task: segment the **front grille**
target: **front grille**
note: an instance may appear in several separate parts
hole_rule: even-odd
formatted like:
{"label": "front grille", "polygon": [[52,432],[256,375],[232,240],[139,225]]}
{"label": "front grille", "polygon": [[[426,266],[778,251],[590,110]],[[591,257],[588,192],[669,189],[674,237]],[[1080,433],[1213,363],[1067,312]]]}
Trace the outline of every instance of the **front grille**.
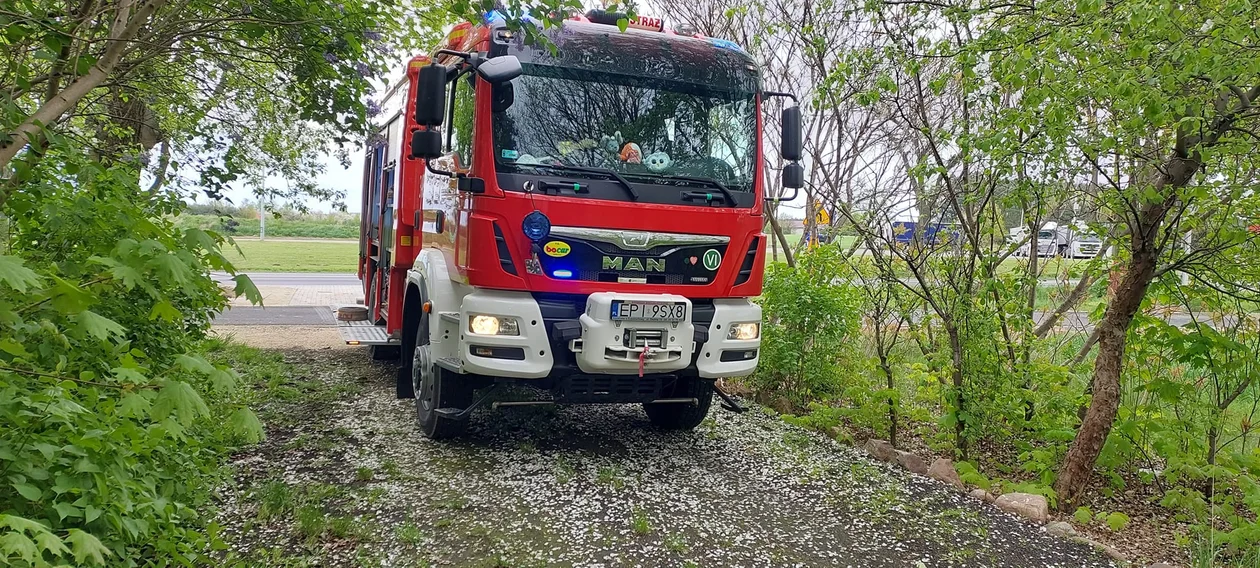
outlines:
{"label": "front grille", "polygon": [[661,245],[645,250],[630,250],[624,249],[614,244],[601,241],[577,239],[568,239],[574,241],[578,241],[586,243],[603,253],[610,254],[630,254],[648,256],[658,256],[672,249],[678,248],[680,245]]}
{"label": "front grille", "polygon": [[619,282],[619,278],[634,278],[643,279],[649,284],[666,284],[670,285],[689,284],[695,284],[695,282],[689,282],[687,278],[679,274],[674,274],[627,272],[578,271],[578,279],[586,281],[594,281],[614,283]]}

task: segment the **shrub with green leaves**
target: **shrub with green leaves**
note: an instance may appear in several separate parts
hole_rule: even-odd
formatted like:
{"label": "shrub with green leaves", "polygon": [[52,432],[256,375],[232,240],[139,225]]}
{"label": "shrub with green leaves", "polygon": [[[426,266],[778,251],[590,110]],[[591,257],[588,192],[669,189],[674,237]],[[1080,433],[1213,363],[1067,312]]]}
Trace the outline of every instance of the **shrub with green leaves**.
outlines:
{"label": "shrub with green leaves", "polygon": [[829,399],[842,393],[850,381],[861,377],[858,339],[861,326],[861,294],[845,282],[846,268],[839,251],[834,247],[821,247],[800,256],[795,267],[776,265],[768,267],[761,300],[764,316],[762,348],[757,372],[751,380],[752,386],[762,393],[785,396],[795,407],[804,408],[809,401]]}
{"label": "shrub with green leaves", "polygon": [[[177,229],[164,219],[182,207],[175,195],[141,193],[134,168],[103,166],[64,141],[57,141],[37,165],[23,191],[11,194],[2,207],[11,229],[5,255],[0,256],[0,423],[0,563],[18,566],[75,565],[193,564],[210,547],[200,514],[223,458],[233,447],[261,439],[261,425],[234,388],[239,378],[232,369],[214,365],[195,351],[215,311],[225,306],[225,293],[209,278],[209,270],[234,270],[219,251],[225,240],[211,231]],[[240,277],[236,290],[258,296],[248,279]]]}

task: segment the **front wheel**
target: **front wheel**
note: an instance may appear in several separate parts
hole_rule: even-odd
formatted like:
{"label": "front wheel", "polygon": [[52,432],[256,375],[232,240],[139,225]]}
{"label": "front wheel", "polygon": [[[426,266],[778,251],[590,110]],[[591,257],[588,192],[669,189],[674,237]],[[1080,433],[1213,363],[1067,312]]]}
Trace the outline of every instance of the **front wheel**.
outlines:
{"label": "front wheel", "polygon": [[473,393],[472,385],[467,379],[437,365],[432,355],[427,327],[427,318],[422,317],[417,329],[416,344],[411,363],[411,369],[418,426],[425,436],[432,439],[445,439],[459,436],[466,430],[467,419],[459,420],[441,417],[437,411],[440,408],[466,409],[472,403]]}
{"label": "front wheel", "polygon": [[697,398],[697,403],[684,402],[676,403],[644,403],[643,407],[651,423],[656,427],[667,430],[691,430],[700,424],[707,415],[711,405],[715,381],[696,377],[685,377],[676,379],[674,384],[662,390],[661,398]]}

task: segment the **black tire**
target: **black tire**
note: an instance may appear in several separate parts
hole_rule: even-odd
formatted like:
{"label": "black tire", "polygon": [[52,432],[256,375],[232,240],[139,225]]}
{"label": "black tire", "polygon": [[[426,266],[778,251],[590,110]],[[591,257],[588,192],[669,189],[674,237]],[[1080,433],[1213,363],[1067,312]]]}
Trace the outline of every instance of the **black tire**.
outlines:
{"label": "black tire", "polygon": [[1059,256],[1063,258],[1070,258],[1070,247],[1067,245],[1059,245]]}
{"label": "black tire", "polygon": [[472,403],[474,391],[469,380],[437,365],[431,355],[427,319],[422,317],[417,325],[415,347],[410,364],[418,425],[422,434],[431,439],[446,439],[460,436],[466,430],[467,420],[442,419],[436,411],[440,408],[466,408]]}
{"label": "black tire", "polygon": [[[399,366],[396,379],[396,395],[398,399],[410,399],[415,398],[415,391],[412,374],[413,356],[417,345],[418,323],[404,314],[404,327],[401,339],[400,352],[407,356],[400,356]],[[421,314],[420,319],[425,319],[425,315]]]}
{"label": "black tire", "polygon": [[645,403],[643,407],[651,423],[656,427],[667,430],[692,430],[704,420],[711,406],[714,388],[714,380],[692,377],[677,379],[675,383],[664,388],[661,394],[661,398],[696,398],[699,403],[665,403],[659,404]]}
{"label": "black tire", "polygon": [[399,359],[401,351],[400,346],[396,345],[373,345],[369,347],[371,359],[378,361],[391,361]]}

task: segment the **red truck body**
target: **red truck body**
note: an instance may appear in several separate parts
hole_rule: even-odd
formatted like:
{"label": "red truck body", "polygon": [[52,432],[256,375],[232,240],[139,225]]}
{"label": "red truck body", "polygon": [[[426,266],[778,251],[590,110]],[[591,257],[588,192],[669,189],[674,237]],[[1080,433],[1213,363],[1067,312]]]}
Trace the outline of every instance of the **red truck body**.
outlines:
{"label": "red truck body", "polygon": [[[527,45],[494,16],[481,25],[458,25],[433,55],[412,58],[405,78],[387,94],[365,159],[359,270],[371,323],[378,325],[377,350],[402,349],[399,396],[416,396],[422,428],[435,437],[473,408],[472,391],[512,379],[552,392],[556,402],[644,402],[650,415],[707,412],[713,378],[750,373],[756,366],[761,310],[748,300],[760,294],[765,260],[762,129],[760,77],[751,59],[730,42],[633,28],[662,28],[659,20],[641,19],[625,32],[580,16],[548,34],[559,50]],[[422,76],[427,66],[446,75],[441,125],[417,123],[422,107],[434,104]],[[476,65],[495,60],[523,66],[517,78],[491,83]],[[427,132],[441,132],[443,149],[424,157],[419,140]]]}

